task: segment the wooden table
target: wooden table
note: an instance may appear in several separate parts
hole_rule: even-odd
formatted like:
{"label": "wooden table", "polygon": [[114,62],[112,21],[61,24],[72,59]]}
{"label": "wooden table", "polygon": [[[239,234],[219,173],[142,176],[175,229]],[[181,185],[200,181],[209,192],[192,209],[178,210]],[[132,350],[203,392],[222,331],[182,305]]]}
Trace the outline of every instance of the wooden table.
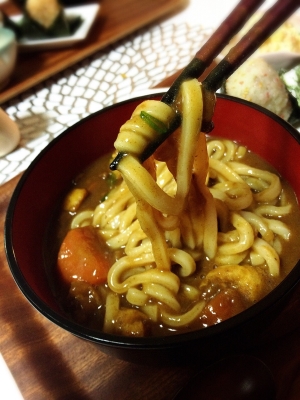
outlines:
{"label": "wooden table", "polygon": [[[87,400],[171,400],[176,393],[196,371],[190,366],[159,367],[131,364],[104,354],[92,345],[77,338],[59,328],[37,312],[21,294],[12,277],[5,257],[3,232],[1,228],[0,239],[0,351],[18,385],[25,400],[60,399]],[[267,330],[261,336],[268,339],[266,347],[265,340],[247,353],[260,357],[271,369],[277,383],[277,400],[300,400],[300,286],[296,290],[281,313]],[[0,223],[3,227],[8,204],[19,177],[17,177],[0,187]],[[174,77],[160,84],[166,87],[173,81]]]}

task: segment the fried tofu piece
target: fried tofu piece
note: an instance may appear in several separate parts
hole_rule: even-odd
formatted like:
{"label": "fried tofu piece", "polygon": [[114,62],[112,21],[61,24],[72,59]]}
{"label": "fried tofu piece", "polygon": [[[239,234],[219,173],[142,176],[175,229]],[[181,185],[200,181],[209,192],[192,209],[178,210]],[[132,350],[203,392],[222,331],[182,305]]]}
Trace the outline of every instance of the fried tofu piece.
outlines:
{"label": "fried tofu piece", "polygon": [[66,211],[73,212],[77,211],[80,206],[85,198],[87,197],[88,193],[87,189],[81,188],[74,188],[66,197],[64,201],[63,208]]}
{"label": "fried tofu piece", "polygon": [[63,8],[58,0],[27,0],[26,2],[25,9],[30,18],[46,29],[49,29],[54,23],[63,10]]}
{"label": "fried tofu piece", "polygon": [[121,332],[122,335],[127,336],[132,336],[143,337],[147,335],[147,323],[148,319],[146,315],[140,311],[133,309],[120,309],[117,314],[115,321],[115,327],[117,332]]}
{"label": "fried tofu piece", "polygon": [[255,267],[244,265],[224,265],[216,268],[212,270],[207,274],[206,279],[212,282],[229,284],[228,286],[234,287],[241,293],[244,298],[252,303],[256,302],[262,297],[264,284],[262,275]]}

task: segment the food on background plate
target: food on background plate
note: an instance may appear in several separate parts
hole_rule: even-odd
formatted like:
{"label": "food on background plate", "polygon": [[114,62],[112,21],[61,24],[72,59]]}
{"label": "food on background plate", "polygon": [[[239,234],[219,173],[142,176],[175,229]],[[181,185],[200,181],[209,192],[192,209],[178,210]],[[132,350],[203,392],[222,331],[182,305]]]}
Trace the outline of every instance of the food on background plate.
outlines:
{"label": "food on background plate", "polygon": [[43,28],[43,29],[48,30],[54,25],[58,18],[64,20],[64,11],[61,5],[58,0],[49,0],[45,1],[37,0],[27,0],[25,4],[24,11],[28,18],[30,19]]}
{"label": "food on background plate", "polygon": [[296,99],[298,107],[300,107],[300,65],[298,65],[290,70],[282,73],[281,77],[286,87],[294,98]]}
{"label": "food on background plate", "polygon": [[23,14],[22,18],[20,22],[15,22],[10,18],[4,14],[4,26],[14,30],[18,39],[33,39],[33,40],[49,38],[58,38],[72,35],[78,28],[82,22],[81,17],[67,18],[64,11],[64,7],[59,0],[26,0],[22,6]]}
{"label": "food on background plate", "polygon": [[[256,55],[259,56],[264,53],[278,52],[283,51],[287,52],[300,53],[300,33],[299,16],[295,15],[288,20],[283,23],[272,35],[262,44],[256,52]],[[229,48],[236,44],[261,17],[261,13],[257,13],[253,16],[249,20],[237,35],[230,41],[229,45],[225,48],[224,54],[228,51],[228,47]]]}
{"label": "food on background plate", "polygon": [[285,21],[279,29],[274,32],[274,34],[269,37],[258,50],[258,53],[266,53],[280,51],[288,51],[298,53],[300,53],[300,31],[299,26],[297,27],[291,21]]}
{"label": "food on background plate", "polygon": [[273,112],[285,120],[288,121],[292,115],[293,107],[290,95],[283,81],[277,71],[262,58],[252,57],[243,63],[226,81],[224,87],[225,93],[260,105]]}
{"label": "food on background plate", "polygon": [[[109,171],[110,154],[95,163],[74,180],[72,188],[63,202],[57,225],[51,226],[50,237],[55,233],[57,240],[53,245],[47,240],[47,251],[54,267],[55,293],[64,309],[77,321],[87,326],[111,333],[129,336],[161,336],[199,329],[222,322],[254,304],[267,294],[283,279],[299,258],[297,239],[300,233],[300,212],[294,193],[287,183],[280,178],[274,169],[249,151],[243,145],[225,139],[209,138],[200,132],[203,107],[202,91],[197,79],[183,82],[178,98],[171,107],[159,101],[148,100],[137,107],[132,116],[121,128],[115,146],[121,156],[117,171]],[[163,135],[174,115],[179,112],[182,116],[182,125],[157,150],[149,159],[142,163],[139,158],[146,146],[158,136]]]}
{"label": "food on background plate", "polygon": [[300,107],[299,76],[300,66],[297,66],[287,71],[286,70],[276,71],[265,59],[258,57],[251,57],[246,61],[227,79],[222,88],[223,93],[249,101],[259,105],[273,112],[285,120],[294,125],[298,125],[300,120]]}

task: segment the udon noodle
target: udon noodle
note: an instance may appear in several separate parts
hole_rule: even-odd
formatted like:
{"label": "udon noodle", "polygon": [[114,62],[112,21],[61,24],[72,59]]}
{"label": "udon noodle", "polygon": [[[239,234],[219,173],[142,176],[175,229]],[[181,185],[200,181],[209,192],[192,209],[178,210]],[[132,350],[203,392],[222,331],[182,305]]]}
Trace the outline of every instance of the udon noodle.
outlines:
{"label": "udon noodle", "polygon": [[[277,174],[264,169],[247,165],[247,148],[230,140],[214,138],[207,139],[201,128],[203,105],[201,86],[197,80],[190,80],[183,83],[175,104],[170,106],[158,101],[147,100],[138,106],[130,119],[121,128],[115,144],[116,151],[124,154],[118,165],[119,182],[96,207],[74,213],[70,226],[71,230],[92,226],[114,256],[107,273],[107,281],[89,286],[88,294],[98,298],[103,311],[98,326],[106,332],[140,336],[155,334],[152,326],[162,327],[163,332],[174,332],[202,327],[219,322],[250,306],[260,299],[273,287],[280,277],[282,248],[291,240],[291,228],[284,220],[294,207]],[[139,158],[147,144],[163,133],[177,111],[182,115],[182,126],[144,163]],[[229,303],[228,315],[218,315],[211,322],[207,316],[218,296]],[[85,280],[75,276],[69,293],[79,302],[77,283]],[[69,256],[62,245],[58,259],[59,270],[64,271],[64,260]]]}

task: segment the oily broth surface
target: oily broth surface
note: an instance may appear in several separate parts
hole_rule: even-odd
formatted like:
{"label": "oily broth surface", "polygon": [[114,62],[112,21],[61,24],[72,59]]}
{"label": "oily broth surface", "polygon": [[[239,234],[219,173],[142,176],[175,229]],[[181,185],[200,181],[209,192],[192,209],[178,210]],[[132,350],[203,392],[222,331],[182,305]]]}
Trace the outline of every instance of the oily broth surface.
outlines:
{"label": "oily broth surface", "polygon": [[[94,209],[111,189],[113,183],[111,178],[113,175],[109,169],[109,163],[111,159],[111,153],[101,157],[91,164],[81,173],[74,179],[70,188],[71,189],[75,187],[88,189],[89,194],[83,202],[77,213],[90,209]],[[58,245],[59,247],[69,229],[70,224],[74,214],[61,210],[59,215],[57,231],[58,239]]]}
{"label": "oily broth surface", "polygon": [[[77,212],[79,212],[89,209],[94,209],[117,182],[112,179],[113,175],[109,169],[109,163],[112,155],[108,154],[100,158],[93,163],[84,171],[73,180],[70,190],[75,187],[88,189],[90,194],[83,202]],[[281,183],[287,194],[288,201],[292,203],[292,212],[281,219],[292,229],[291,237],[288,243],[284,242],[281,257],[281,270],[280,277],[266,280],[265,294],[269,293],[290,271],[296,263],[300,257],[300,250],[298,240],[300,236],[300,212],[298,204],[292,189],[286,181],[282,180]],[[70,311],[70,306],[67,293],[68,289],[62,283],[56,275],[56,260],[59,248],[69,228],[73,215],[66,211],[59,211],[58,218],[50,229],[51,242],[50,249],[48,245],[46,251],[48,254],[45,258],[48,262],[47,268],[50,273],[49,278],[52,284],[53,290],[64,310]],[[99,321],[102,321],[104,317],[104,305],[98,307],[95,305],[94,318],[85,318],[84,313],[71,313],[76,320],[92,328],[99,329]],[[213,263],[209,261],[201,260],[201,272],[196,272],[191,276],[187,278],[180,278],[184,282],[191,285],[198,286],[207,272],[213,268]],[[247,151],[247,155],[243,158],[243,162],[253,167],[267,170],[276,173],[275,169],[255,154]],[[159,336],[174,333],[167,328],[159,326],[153,326],[151,334]],[[93,301],[97,302],[97,295],[90,291],[85,291],[88,295],[90,300],[94,295]],[[128,305],[124,295],[121,299],[121,305],[126,307]],[[187,329],[188,330],[203,328],[203,326],[194,325]],[[117,259],[122,253],[121,249],[114,255]],[[106,283],[100,290],[107,292],[108,290]],[[89,299],[86,304],[87,310],[91,305]],[[213,291],[206,296],[213,297]],[[217,287],[212,290],[218,291]],[[185,329],[180,328],[181,332]]]}

